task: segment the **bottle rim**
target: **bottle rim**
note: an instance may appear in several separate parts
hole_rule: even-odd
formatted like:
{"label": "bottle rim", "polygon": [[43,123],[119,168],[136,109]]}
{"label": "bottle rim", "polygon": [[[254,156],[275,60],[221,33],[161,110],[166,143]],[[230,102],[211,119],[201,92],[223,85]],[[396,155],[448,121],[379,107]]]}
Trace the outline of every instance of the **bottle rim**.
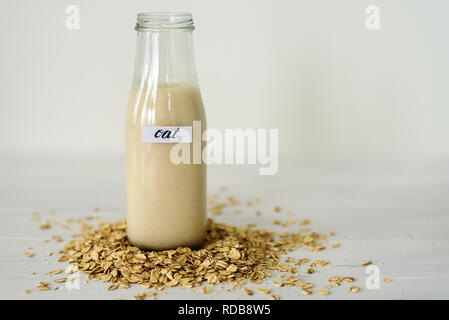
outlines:
{"label": "bottle rim", "polygon": [[140,31],[153,31],[176,30],[193,30],[195,29],[193,21],[192,14],[187,12],[145,12],[137,14],[137,21],[136,25],[135,30]]}

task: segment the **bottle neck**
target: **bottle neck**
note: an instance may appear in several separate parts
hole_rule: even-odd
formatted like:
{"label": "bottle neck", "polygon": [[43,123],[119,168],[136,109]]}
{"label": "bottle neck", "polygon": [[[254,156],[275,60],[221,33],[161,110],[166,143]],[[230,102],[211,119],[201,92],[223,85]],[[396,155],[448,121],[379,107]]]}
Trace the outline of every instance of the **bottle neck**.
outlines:
{"label": "bottle neck", "polygon": [[156,86],[160,83],[186,83],[194,85],[198,84],[193,49],[192,30],[153,30],[151,31],[138,31],[137,36],[137,43],[135,69],[133,84],[136,88],[152,87]]}

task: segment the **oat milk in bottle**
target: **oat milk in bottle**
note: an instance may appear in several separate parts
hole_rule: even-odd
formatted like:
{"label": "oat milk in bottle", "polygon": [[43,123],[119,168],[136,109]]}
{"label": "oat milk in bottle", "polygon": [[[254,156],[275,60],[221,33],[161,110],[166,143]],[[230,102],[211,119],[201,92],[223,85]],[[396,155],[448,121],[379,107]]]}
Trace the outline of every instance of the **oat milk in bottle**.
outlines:
{"label": "oat milk in bottle", "polygon": [[[127,112],[126,127],[126,183],[127,205],[127,232],[129,240],[132,244],[141,248],[158,250],[175,248],[179,246],[195,247],[201,245],[205,237],[206,195],[206,164],[193,164],[195,135],[192,136],[193,122],[200,121],[202,134],[206,127],[205,115],[196,73],[193,50],[192,32],[194,28],[191,13],[143,13],[138,15],[136,28],[137,32],[137,47],[134,79]],[[190,163],[173,164],[170,158],[171,149],[178,143],[187,144],[182,146],[190,151]],[[201,137],[199,143],[201,147]]]}

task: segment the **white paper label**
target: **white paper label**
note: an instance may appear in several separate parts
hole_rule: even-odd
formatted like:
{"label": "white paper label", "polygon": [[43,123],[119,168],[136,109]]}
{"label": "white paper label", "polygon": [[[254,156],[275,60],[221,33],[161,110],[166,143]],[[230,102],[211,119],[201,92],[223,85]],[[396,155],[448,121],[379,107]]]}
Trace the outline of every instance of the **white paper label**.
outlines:
{"label": "white paper label", "polygon": [[141,136],[142,142],[149,143],[192,143],[192,126],[142,126],[142,134]]}

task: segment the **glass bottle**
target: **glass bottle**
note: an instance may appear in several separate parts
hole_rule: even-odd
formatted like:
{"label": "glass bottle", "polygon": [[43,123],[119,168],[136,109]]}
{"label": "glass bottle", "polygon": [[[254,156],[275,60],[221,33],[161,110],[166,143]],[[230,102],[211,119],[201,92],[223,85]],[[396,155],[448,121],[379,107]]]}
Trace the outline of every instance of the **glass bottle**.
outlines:
{"label": "glass bottle", "polygon": [[[205,238],[206,228],[206,166],[201,160],[201,151],[204,147],[200,137],[206,128],[206,120],[196,72],[193,49],[192,32],[194,28],[192,15],[188,13],[140,13],[137,18],[137,44],[134,79],[127,112],[126,127],[126,160],[127,232],[129,241],[137,247],[156,250],[176,248],[180,246],[199,247]],[[179,162],[180,153],[183,160]]]}

